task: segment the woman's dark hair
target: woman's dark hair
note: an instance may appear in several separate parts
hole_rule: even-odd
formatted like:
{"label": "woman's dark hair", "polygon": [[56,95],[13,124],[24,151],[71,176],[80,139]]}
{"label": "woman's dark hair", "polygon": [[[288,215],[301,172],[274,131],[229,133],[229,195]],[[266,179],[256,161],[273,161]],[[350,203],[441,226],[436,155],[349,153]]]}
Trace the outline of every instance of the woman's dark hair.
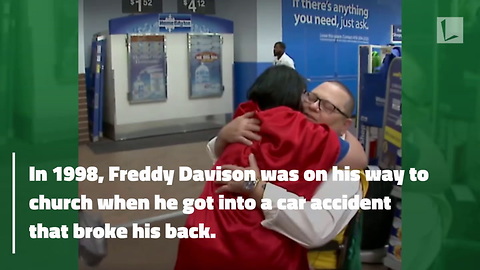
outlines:
{"label": "woman's dark hair", "polygon": [[257,103],[260,109],[263,110],[274,108],[274,107],[285,106],[289,107],[294,110],[301,111],[302,109],[302,103],[301,101],[303,92],[306,90],[306,81],[297,71],[287,66],[281,65],[273,66],[264,71],[255,81],[248,92],[247,98]]}

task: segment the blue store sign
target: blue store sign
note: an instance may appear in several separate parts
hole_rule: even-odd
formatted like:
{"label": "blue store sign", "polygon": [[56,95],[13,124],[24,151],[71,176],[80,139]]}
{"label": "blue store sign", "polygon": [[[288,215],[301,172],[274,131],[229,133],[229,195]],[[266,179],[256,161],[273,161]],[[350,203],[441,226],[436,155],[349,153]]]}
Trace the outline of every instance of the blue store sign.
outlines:
{"label": "blue store sign", "polygon": [[391,42],[394,43],[401,43],[402,41],[402,27],[399,25],[392,25],[391,29]]}

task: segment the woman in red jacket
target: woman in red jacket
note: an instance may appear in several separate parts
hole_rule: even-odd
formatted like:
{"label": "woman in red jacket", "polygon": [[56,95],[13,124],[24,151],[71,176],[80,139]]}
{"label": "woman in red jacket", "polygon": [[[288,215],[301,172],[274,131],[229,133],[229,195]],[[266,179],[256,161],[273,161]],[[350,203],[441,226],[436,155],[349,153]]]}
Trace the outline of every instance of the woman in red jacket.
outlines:
{"label": "woman in red jacket", "polygon": [[[302,113],[302,96],[306,88],[305,80],[297,71],[285,66],[275,66],[268,69],[256,79],[248,94],[248,101],[239,105],[235,113],[234,118],[253,111],[262,124],[259,134],[262,139],[249,146],[239,143],[229,144],[213,167],[231,164],[248,168],[250,154],[254,154],[258,167],[262,170],[298,170],[299,181],[277,181],[272,183],[309,200],[322,181],[307,182],[302,178],[305,170],[329,170],[336,164],[341,148],[339,136],[326,125],[311,123]],[[307,251],[296,242],[278,233],[262,227],[261,222],[265,218],[258,204],[256,210],[218,210],[219,194],[215,192],[220,186],[214,182],[206,182],[201,198],[213,197],[215,210],[197,210],[189,216],[186,223],[187,227],[197,227],[202,223],[217,237],[208,239],[181,239],[175,269],[180,270],[202,269],[209,270],[308,270]],[[236,198],[238,194],[222,193],[223,198]],[[244,197],[248,197],[247,191]]]}

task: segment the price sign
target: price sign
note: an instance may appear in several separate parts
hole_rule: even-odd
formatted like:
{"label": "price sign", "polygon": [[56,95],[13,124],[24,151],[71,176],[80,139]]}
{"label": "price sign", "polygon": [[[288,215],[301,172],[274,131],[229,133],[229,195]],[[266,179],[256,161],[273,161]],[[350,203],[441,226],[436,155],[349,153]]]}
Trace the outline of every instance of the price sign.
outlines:
{"label": "price sign", "polygon": [[177,0],[177,5],[178,13],[188,13],[207,14],[215,14],[215,0]]}
{"label": "price sign", "polygon": [[122,0],[122,13],[162,13],[163,9],[163,4],[162,0]]}

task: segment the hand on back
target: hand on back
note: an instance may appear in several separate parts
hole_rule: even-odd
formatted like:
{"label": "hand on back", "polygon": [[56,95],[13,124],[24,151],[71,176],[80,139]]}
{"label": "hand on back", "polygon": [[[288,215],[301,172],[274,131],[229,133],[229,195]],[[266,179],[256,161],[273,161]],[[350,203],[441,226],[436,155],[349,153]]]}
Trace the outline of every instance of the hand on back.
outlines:
{"label": "hand on back", "polygon": [[219,133],[218,137],[227,143],[242,143],[246,145],[251,145],[254,141],[258,141],[262,138],[256,133],[260,131],[260,120],[254,118],[254,112],[249,112],[245,114],[234,119],[229,123],[223,127]]}

